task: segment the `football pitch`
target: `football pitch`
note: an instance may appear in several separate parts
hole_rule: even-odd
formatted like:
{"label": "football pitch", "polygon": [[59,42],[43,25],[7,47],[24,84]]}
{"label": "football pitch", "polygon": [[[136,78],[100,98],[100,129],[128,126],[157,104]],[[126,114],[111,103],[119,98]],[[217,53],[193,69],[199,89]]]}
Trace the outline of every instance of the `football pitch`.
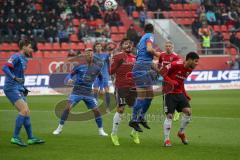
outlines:
{"label": "football pitch", "polygon": [[[62,134],[55,136],[51,133],[58,126],[58,120],[54,112],[55,104],[66,97],[64,96],[29,96],[28,101],[31,111],[31,117],[34,135],[42,138],[46,140],[46,144],[40,145],[30,146],[23,148],[10,144],[10,139],[12,135],[17,112],[5,97],[0,97],[0,160],[130,160],[209,160],[240,160],[240,90],[227,90],[223,91],[203,91],[189,92],[192,98],[191,104],[193,112],[192,121],[188,127],[186,133],[190,143],[189,145],[183,145],[176,135],[179,127],[179,121],[174,123],[171,133],[171,139],[173,146],[168,148],[163,147],[162,110],[162,97],[160,96],[155,98],[148,113],[149,124],[152,130],[145,130],[140,135],[141,144],[137,145],[133,143],[132,139],[129,135],[131,130],[128,126],[129,113],[125,115],[119,129],[119,141],[121,145],[117,147],[113,146],[110,137],[102,137],[98,136],[97,128],[94,120],[84,121],[66,122]],[[103,116],[105,131],[110,135],[112,126],[112,120],[115,110],[110,113]],[[86,111],[85,107],[82,103],[72,111],[77,112]],[[21,138],[26,142],[26,136],[24,128],[21,129]],[[129,107],[126,112],[130,113]]]}

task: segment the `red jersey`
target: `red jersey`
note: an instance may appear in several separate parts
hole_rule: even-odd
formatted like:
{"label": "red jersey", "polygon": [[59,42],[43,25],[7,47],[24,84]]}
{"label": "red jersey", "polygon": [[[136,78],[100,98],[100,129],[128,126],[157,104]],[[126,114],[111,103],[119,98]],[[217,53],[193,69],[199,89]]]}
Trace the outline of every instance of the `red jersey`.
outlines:
{"label": "red jersey", "polygon": [[182,93],[186,94],[185,91],[184,84],[184,80],[189,76],[192,71],[193,70],[189,68],[185,68],[184,66],[184,62],[182,61],[176,61],[166,66],[167,70],[167,72],[165,76],[164,77],[164,78],[168,77],[172,80],[174,80],[178,82],[178,85],[173,87],[175,88],[170,92],[168,93]]}
{"label": "red jersey", "polygon": [[[127,74],[131,73],[132,71],[133,66],[136,60],[136,56],[132,54],[129,54],[122,52],[119,53],[113,56],[111,64],[109,73],[112,75],[113,74],[115,74],[115,86],[116,88],[120,88],[135,87],[135,84],[132,78],[127,77]],[[120,61],[124,61],[121,65],[121,62]]]}
{"label": "red jersey", "polygon": [[169,54],[165,52],[161,52],[159,59],[159,63],[162,67],[163,66],[170,64],[171,62],[180,60],[181,58],[179,55],[173,52],[174,53]]}

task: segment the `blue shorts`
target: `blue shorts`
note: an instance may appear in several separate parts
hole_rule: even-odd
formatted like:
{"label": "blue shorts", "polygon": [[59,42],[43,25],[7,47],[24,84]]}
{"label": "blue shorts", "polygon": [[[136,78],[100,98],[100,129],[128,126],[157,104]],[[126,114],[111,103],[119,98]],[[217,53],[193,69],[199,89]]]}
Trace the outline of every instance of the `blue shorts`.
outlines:
{"label": "blue shorts", "polygon": [[141,88],[152,87],[150,86],[154,85],[154,79],[153,79],[151,67],[152,63],[150,62],[139,62],[135,63],[132,71],[133,77],[133,79],[135,83],[136,87]]}
{"label": "blue shorts", "polygon": [[101,82],[99,79],[100,78],[96,78],[93,85],[94,88],[100,88],[100,90],[104,90],[102,89],[109,87],[109,80],[108,76],[107,76],[103,78]]}
{"label": "blue shorts", "polygon": [[6,90],[8,91],[4,90],[4,92],[6,96],[10,101],[13,105],[15,104],[17,100],[22,99],[25,101],[26,101],[26,98],[23,94],[23,93],[18,90]]}
{"label": "blue shorts", "polygon": [[92,109],[96,107],[97,107],[98,104],[96,98],[91,96],[87,96],[72,94],[71,93],[68,99],[71,105],[74,106],[82,100],[83,100],[86,105],[88,109]]}

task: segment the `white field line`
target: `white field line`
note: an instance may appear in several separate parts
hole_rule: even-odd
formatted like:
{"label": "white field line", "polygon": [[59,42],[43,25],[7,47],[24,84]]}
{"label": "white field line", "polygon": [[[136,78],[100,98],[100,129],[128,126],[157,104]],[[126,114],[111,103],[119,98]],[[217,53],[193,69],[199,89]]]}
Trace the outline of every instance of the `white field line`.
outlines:
{"label": "white field line", "polygon": [[[222,119],[227,120],[240,120],[240,116],[239,118],[237,117],[231,118],[233,117],[214,117],[198,116],[194,116],[191,118],[196,119],[209,119],[224,120]],[[36,113],[53,113],[56,111],[52,110],[54,111],[44,110],[32,110],[29,112]],[[162,112],[161,114],[154,114],[150,113],[150,114],[145,115],[148,116],[156,116],[156,118],[163,118]],[[2,113],[7,112],[15,112],[17,113],[17,111],[15,110],[2,109],[4,110],[0,110],[0,114],[2,111]],[[132,114],[126,113],[125,113],[124,117],[130,117],[131,115]],[[108,115],[106,116],[112,115],[112,116],[116,113],[112,113],[104,115],[104,116]]]}

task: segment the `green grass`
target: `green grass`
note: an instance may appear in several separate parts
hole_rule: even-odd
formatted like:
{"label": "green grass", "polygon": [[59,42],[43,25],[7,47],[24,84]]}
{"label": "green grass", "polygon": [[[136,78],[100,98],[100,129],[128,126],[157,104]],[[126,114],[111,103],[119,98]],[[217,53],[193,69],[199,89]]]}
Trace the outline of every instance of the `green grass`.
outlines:
{"label": "green grass", "polygon": [[[67,122],[61,135],[53,137],[52,132],[57,126],[58,120],[54,113],[54,105],[66,97],[60,96],[38,96],[28,97],[29,105],[31,109],[31,117],[34,134],[46,140],[46,144],[42,145],[29,146],[26,148],[21,148],[9,143],[13,130],[17,112],[5,97],[0,97],[0,160],[78,160],[121,160],[140,160],[144,159],[151,160],[239,160],[240,154],[239,150],[240,148],[240,90],[228,90],[224,91],[212,91],[190,92],[192,99],[191,103],[193,111],[193,116],[192,121],[187,130],[187,135],[190,141],[190,145],[184,146],[177,137],[176,134],[179,126],[179,122],[175,122],[171,133],[171,139],[174,147],[169,148],[163,148],[162,123],[161,119],[154,119],[161,111],[162,97],[155,98],[149,111],[151,115],[150,124],[152,130],[145,130],[141,135],[141,145],[135,145],[132,141],[129,135],[131,130],[127,125],[127,117],[124,118],[119,130],[120,146],[115,148],[111,142],[110,137],[98,137],[97,130],[94,120],[83,122]],[[104,116],[104,124],[105,130],[109,133],[111,132],[113,112]],[[26,141],[26,135],[23,128],[20,136]],[[79,111],[84,111],[83,106]],[[130,113],[130,108],[126,110]]]}

